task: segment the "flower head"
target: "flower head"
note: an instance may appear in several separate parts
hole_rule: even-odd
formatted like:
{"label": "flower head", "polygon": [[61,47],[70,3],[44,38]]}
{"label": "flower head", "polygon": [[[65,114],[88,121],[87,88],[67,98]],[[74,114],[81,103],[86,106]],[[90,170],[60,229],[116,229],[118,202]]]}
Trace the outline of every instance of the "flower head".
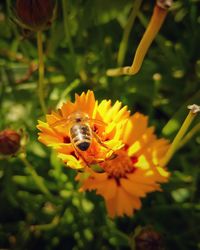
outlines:
{"label": "flower head", "polygon": [[132,116],[131,116],[123,127],[120,138],[124,142],[124,147],[115,152],[116,157],[103,162],[99,164],[105,172],[103,173],[96,173],[91,169],[87,169],[89,178],[83,178],[81,173],[78,174],[77,179],[80,180],[82,185],[81,190],[96,190],[96,193],[104,197],[109,215],[112,217],[126,215],[132,215],[134,210],[141,208],[141,198],[146,196],[147,193],[153,191],[160,190],[160,183],[166,182],[168,180],[169,174],[164,168],[159,165],[160,160],[162,159],[168,148],[168,144],[166,140],[156,138],[153,127],[147,127],[147,117],[139,113],[136,113]]}
{"label": "flower head", "polygon": [[0,153],[5,155],[9,155],[14,154],[19,150],[20,146],[20,134],[13,130],[9,129],[4,129],[6,130],[0,131]]}
{"label": "flower head", "polygon": [[[55,149],[58,153],[58,157],[64,161],[69,166],[75,169],[79,169],[91,164],[102,162],[106,159],[109,159],[115,151],[120,149],[123,145],[121,139],[119,138],[124,124],[129,116],[129,112],[126,107],[121,108],[121,103],[117,102],[112,106],[110,100],[103,100],[100,104],[95,100],[94,93],[91,91],[75,96],[75,102],[68,101],[62,105],[59,110],[48,115],[46,117],[47,122],[39,121],[38,129],[42,132],[39,133],[39,141]],[[86,143],[84,147],[80,148],[80,142]]]}
{"label": "flower head", "polygon": [[16,3],[16,13],[17,17],[16,22],[20,24],[23,28],[30,30],[36,31],[41,30],[49,26],[50,25],[53,14],[54,6],[54,1],[52,0],[41,0],[43,1],[37,0],[17,0]]}

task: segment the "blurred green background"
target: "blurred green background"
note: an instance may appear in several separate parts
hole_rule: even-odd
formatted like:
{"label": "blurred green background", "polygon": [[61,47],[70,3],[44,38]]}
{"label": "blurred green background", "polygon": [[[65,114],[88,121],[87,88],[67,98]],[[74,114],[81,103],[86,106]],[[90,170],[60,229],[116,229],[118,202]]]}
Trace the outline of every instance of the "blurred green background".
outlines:
{"label": "blurred green background", "polygon": [[[37,96],[37,54],[36,37],[34,33],[24,37],[23,30],[11,21],[12,9],[15,5],[15,1],[8,0],[0,2],[0,130],[7,128],[23,130],[28,161],[32,164],[33,168],[23,163],[19,157],[0,157],[0,249],[46,249],[71,249],[75,250],[84,249],[131,249],[135,232],[141,227],[150,225],[162,235],[166,249],[175,250],[200,250],[200,175],[200,133],[196,134],[188,144],[178,151],[168,166],[171,175],[170,182],[164,185],[162,193],[157,192],[150,194],[143,201],[143,207],[131,218],[125,217],[112,220],[107,217],[103,199],[92,192],[84,194],[78,193],[78,185],[74,180],[76,173],[72,170],[68,169],[56,158],[56,154],[37,141],[37,119],[43,119]],[[117,66],[117,54],[128,18],[132,10],[134,0],[80,0],[70,1],[57,1],[57,14],[50,28],[43,33],[45,53],[45,97],[49,110],[54,109],[65,100],[74,98],[74,94],[90,89],[94,91],[97,99],[121,100],[132,112],[139,111],[149,116],[149,125],[155,125],[158,137],[173,138],[187,114],[187,105],[200,102],[200,0],[189,0],[175,1],[160,32],[147,54],[140,72],[136,76],[106,77],[106,70]],[[130,65],[135,51],[153,11],[154,1],[143,1],[134,24],[131,30],[123,65]],[[34,170],[42,177],[52,196],[41,192],[34,180]],[[200,121],[198,117],[192,125],[196,124]]]}

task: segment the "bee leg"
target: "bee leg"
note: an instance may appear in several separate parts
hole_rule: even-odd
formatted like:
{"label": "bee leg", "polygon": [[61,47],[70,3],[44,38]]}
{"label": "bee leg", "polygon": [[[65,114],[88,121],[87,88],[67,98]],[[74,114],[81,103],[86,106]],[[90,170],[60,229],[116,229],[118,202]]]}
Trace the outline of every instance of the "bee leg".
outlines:
{"label": "bee leg", "polygon": [[112,150],[112,149],[108,147],[105,143],[103,143],[97,134],[93,131],[92,132],[92,133],[94,137],[99,144],[105,148],[110,149],[108,150]]}
{"label": "bee leg", "polygon": [[104,143],[103,143],[99,137],[96,133],[92,131],[92,133],[97,142],[102,146],[110,151],[112,151],[112,155],[111,156],[107,158],[107,160],[111,160],[117,157],[117,155],[114,151],[114,150],[110,148]]}
{"label": "bee leg", "polygon": [[74,151],[77,157],[82,159],[86,166],[89,167],[90,167],[88,163],[82,154],[77,150],[73,144],[72,145],[74,149]]}
{"label": "bee leg", "polygon": [[79,156],[83,161],[86,165],[88,167],[90,167],[89,163],[88,163],[82,154],[78,153]]}

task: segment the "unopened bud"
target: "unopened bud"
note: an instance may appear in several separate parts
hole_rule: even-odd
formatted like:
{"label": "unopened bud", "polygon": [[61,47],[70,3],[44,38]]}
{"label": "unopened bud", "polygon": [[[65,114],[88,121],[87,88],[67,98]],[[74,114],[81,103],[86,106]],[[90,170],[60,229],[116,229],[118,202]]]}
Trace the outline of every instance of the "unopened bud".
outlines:
{"label": "unopened bud", "polygon": [[191,104],[193,105],[189,105],[186,107],[190,110],[192,110],[190,111],[194,114],[200,113],[200,106],[199,106],[195,104]]}
{"label": "unopened bud", "polygon": [[54,5],[54,0],[17,0],[16,3],[16,8],[17,22],[22,24],[23,28],[29,29],[35,31],[42,30],[46,28],[51,24],[51,20],[53,15]]}
{"label": "unopened bud", "polygon": [[19,150],[20,146],[20,134],[13,130],[9,129],[6,129],[0,132],[0,154],[9,155],[14,154]]}
{"label": "unopened bud", "polygon": [[157,0],[156,4],[158,4],[156,5],[165,10],[167,10],[172,6],[173,0]]}
{"label": "unopened bud", "polygon": [[164,248],[162,238],[160,234],[152,229],[153,228],[145,228],[140,231],[140,232],[135,238],[135,249],[138,250],[164,250]]}

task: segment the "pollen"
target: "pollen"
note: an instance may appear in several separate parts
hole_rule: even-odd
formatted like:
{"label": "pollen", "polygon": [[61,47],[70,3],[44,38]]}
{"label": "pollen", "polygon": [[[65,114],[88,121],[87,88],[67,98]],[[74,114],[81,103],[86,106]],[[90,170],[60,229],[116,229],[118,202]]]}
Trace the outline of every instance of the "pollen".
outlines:
{"label": "pollen", "polygon": [[126,178],[126,175],[130,173],[133,173],[135,169],[134,163],[138,162],[136,157],[133,158],[128,156],[126,151],[120,150],[115,154],[117,155],[114,159],[105,161],[105,162],[101,164],[101,166],[108,174],[109,178],[117,178],[115,179],[122,178]]}

